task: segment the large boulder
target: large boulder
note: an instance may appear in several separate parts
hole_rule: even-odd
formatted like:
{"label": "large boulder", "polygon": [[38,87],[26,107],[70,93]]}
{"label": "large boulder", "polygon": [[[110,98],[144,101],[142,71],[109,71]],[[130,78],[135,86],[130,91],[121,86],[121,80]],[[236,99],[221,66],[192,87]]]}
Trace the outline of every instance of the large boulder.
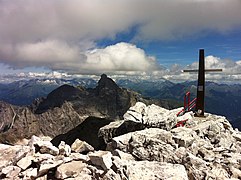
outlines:
{"label": "large boulder", "polygon": [[167,130],[169,130],[173,128],[177,123],[177,117],[176,115],[179,109],[169,110],[166,109],[153,104],[148,106],[141,102],[138,102],[134,105],[136,106],[131,107],[123,116],[125,120],[129,120],[137,122],[142,124],[148,127],[154,127],[161,128]]}
{"label": "large boulder", "polygon": [[127,134],[113,138],[111,143],[109,143],[107,149],[111,151],[116,151],[114,150],[118,149],[124,152],[131,153],[136,159],[145,160],[154,160],[164,162],[170,162],[174,155],[174,152],[176,145],[171,133],[167,131],[157,128],[148,128],[150,129],[140,130],[142,131],[131,132]]}
{"label": "large boulder", "polygon": [[101,127],[98,133],[98,136],[103,138],[106,144],[113,138],[117,136],[118,136],[131,132],[144,129],[145,127],[145,125],[141,123],[129,120],[118,120],[120,121],[115,121],[103,127]]}

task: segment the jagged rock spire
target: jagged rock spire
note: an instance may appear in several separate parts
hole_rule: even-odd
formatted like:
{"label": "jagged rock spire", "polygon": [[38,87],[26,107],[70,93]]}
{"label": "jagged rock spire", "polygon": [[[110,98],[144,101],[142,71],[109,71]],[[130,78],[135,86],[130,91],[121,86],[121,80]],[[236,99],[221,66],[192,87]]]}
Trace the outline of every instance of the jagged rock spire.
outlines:
{"label": "jagged rock spire", "polygon": [[117,89],[119,88],[117,84],[110,78],[108,78],[106,74],[102,74],[101,77],[101,78],[98,82],[98,87],[97,85],[96,89],[100,90],[104,88],[112,89],[115,90],[113,89]]}

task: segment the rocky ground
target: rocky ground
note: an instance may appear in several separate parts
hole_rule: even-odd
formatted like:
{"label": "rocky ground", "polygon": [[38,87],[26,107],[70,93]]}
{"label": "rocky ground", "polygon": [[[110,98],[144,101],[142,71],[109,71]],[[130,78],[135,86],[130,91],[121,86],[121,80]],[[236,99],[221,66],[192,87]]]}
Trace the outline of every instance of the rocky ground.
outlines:
{"label": "rocky ground", "polygon": [[[225,117],[210,114],[206,114],[205,118],[194,117],[192,113],[187,113],[181,117],[176,117],[176,113],[181,109],[168,110],[155,105],[146,106],[145,104],[138,102],[124,114],[124,120],[116,121],[104,126],[99,129],[98,134],[106,144],[106,149],[97,149],[92,146],[91,141],[86,142],[81,139],[76,139],[70,146],[61,140],[57,147],[50,142],[51,139],[41,138],[34,136],[29,140],[24,140],[17,145],[13,145],[0,144],[0,179],[85,179],[140,180],[174,179],[183,180],[189,179],[193,180],[200,179],[241,179],[241,132],[234,130],[228,121]],[[175,125],[184,120],[188,120],[182,128]]]}

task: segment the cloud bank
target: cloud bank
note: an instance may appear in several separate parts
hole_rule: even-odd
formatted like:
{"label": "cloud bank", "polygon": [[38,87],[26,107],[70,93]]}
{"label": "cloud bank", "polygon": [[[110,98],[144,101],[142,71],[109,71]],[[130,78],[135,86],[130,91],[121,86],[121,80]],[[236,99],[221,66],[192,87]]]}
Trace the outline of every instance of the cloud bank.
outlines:
{"label": "cloud bank", "polygon": [[[40,42],[33,44],[23,44],[14,48],[14,53],[9,54],[9,57],[11,57],[8,62],[16,67],[21,68],[28,66],[42,66],[47,67],[53,70],[64,70],[73,73],[96,73],[118,71],[151,71],[160,69],[160,67],[157,63],[155,58],[146,54],[143,49],[137,48],[135,45],[127,43],[118,43],[114,45],[108,46],[102,49],[96,49],[89,51],[83,52],[81,53],[77,47],[71,47],[66,44],[62,42],[56,41],[50,41],[46,42]],[[15,63],[15,59],[19,59],[19,61]],[[8,51],[4,51],[5,55]]]}
{"label": "cloud bank", "polygon": [[[198,69],[198,62],[195,62],[189,65],[184,66],[177,64],[172,65],[170,68],[158,67],[160,68],[154,68],[155,63],[151,62],[148,67],[155,69],[151,71],[141,71],[137,70],[125,71],[127,70],[111,72],[113,71],[107,71],[108,76],[112,77],[114,79],[124,78],[133,79],[142,79],[159,80],[163,78],[174,82],[191,81],[197,80],[198,73],[183,73],[182,70],[185,69]],[[222,72],[206,73],[206,80],[213,81],[219,83],[241,83],[241,60],[236,62],[231,60],[223,59],[213,56],[206,56],[205,61],[206,69],[219,68],[223,70]],[[97,80],[99,79],[99,75],[103,73],[103,72],[95,74],[71,74],[64,72],[54,71],[49,72],[38,72],[40,73],[33,72],[29,72],[0,76],[0,82],[6,83],[18,80],[25,79],[31,79],[36,78],[40,79],[45,78],[49,79],[58,78],[70,79],[75,78],[91,78]],[[110,56],[114,56],[115,60],[119,58],[121,60],[123,56],[123,52],[117,52],[113,51],[109,52],[111,48],[115,49],[119,46],[124,46],[124,49],[129,49],[128,46],[132,46],[136,52],[143,51],[130,44],[121,43],[114,46],[110,46],[104,49],[100,49],[96,51],[89,52],[89,56],[93,56],[98,59],[103,62],[93,62],[91,61],[92,64],[101,64],[106,61],[109,61]],[[144,59],[145,55],[142,53],[143,61],[139,63],[141,69],[143,67],[140,65],[148,62]],[[122,66],[122,61],[119,61],[119,66]],[[112,65],[112,62],[106,62]]]}
{"label": "cloud bank", "polygon": [[10,1],[0,0],[0,62],[9,65],[14,68],[20,68],[34,66],[44,66],[54,70],[64,70],[70,72],[79,72],[107,70],[108,71],[151,70],[155,70],[155,59],[146,55],[143,51],[130,44],[119,44],[101,49],[95,46],[97,41],[106,38],[114,38],[119,33],[128,32],[133,26],[137,27],[136,33],[132,41],[151,41],[156,40],[166,41],[180,39],[209,31],[221,33],[225,33],[237,27],[241,27],[241,0],[182,0],[173,0],[169,1],[163,0],[152,0],[148,1],[144,0],[104,0],[70,0],[66,1],[58,0],[39,1],[31,0],[12,0]]}
{"label": "cloud bank", "polygon": [[[237,82],[241,80],[241,61],[235,61],[237,62],[227,59],[221,59],[217,57],[211,55],[205,57],[205,69],[222,69],[222,72],[216,72],[214,73],[210,72],[205,75],[207,80],[215,81],[220,82],[231,81],[235,81]],[[162,77],[171,80],[196,80],[197,78],[197,73],[183,73],[182,70],[185,69],[198,69],[198,62],[195,62],[185,67],[183,67],[179,65],[175,65],[168,70],[168,73]]]}

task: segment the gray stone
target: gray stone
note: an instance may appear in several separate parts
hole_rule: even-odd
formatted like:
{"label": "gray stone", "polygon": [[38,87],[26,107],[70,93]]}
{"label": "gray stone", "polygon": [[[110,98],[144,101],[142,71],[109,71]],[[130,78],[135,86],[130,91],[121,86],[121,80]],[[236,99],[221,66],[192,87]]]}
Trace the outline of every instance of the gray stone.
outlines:
{"label": "gray stone", "polygon": [[146,107],[147,107],[144,103],[140,102],[137,102],[135,105],[129,108],[130,111],[136,112],[140,114],[144,114],[145,112]]}
{"label": "gray stone", "polygon": [[82,161],[86,162],[90,160],[88,155],[84,155],[79,153],[71,153],[69,157],[73,160],[78,161]]}
{"label": "gray stone", "polygon": [[128,148],[129,142],[131,138],[133,133],[129,133],[116,137],[113,138],[110,143],[107,144],[107,148],[106,149],[110,151],[112,151],[116,149],[119,149],[124,152],[128,152]]}
{"label": "gray stone", "polygon": [[161,128],[167,130],[169,130],[173,128],[177,123],[177,118],[175,114],[176,114],[175,109],[174,111],[172,110],[170,111],[166,109],[160,107],[153,104],[146,108],[146,111],[143,117],[143,123],[149,125],[150,127],[154,127]]}
{"label": "gray stone", "polygon": [[174,143],[176,143],[172,140],[172,136],[171,133],[161,129],[157,128],[150,128],[148,129],[147,129],[130,133],[117,137],[113,138],[111,143],[109,144],[108,149],[112,149],[113,151],[116,149],[132,154],[135,158],[143,160],[148,160],[165,161],[170,162],[174,155],[174,150],[176,147]]}
{"label": "gray stone", "polygon": [[35,158],[32,156],[27,156],[21,159],[17,162],[17,166],[21,168],[23,170],[27,169],[32,163],[32,160]]}
{"label": "gray stone", "polygon": [[21,171],[21,176],[23,176],[23,179],[32,179],[37,177],[38,175],[38,169],[36,168],[30,168],[26,170],[22,172]]}
{"label": "gray stone", "polygon": [[84,141],[82,141],[78,139],[74,140],[76,141],[71,145],[71,150],[74,152],[78,153],[87,152],[94,151],[94,148],[86,142]]}
{"label": "gray stone", "polygon": [[199,138],[198,137],[194,131],[192,129],[184,127],[177,127],[179,128],[172,129],[171,132],[173,134],[173,138],[178,145],[182,147],[187,147],[191,146],[195,139]]}
{"label": "gray stone", "polygon": [[55,177],[60,179],[73,178],[77,177],[87,166],[86,164],[80,161],[73,161],[71,162],[70,162],[63,164],[58,167],[57,168],[56,172]]}
{"label": "gray stone", "polygon": [[28,153],[30,152],[30,148],[27,146],[17,145],[13,146],[2,144],[0,144],[0,172],[1,170],[1,169],[7,166],[12,165],[16,163]]}
{"label": "gray stone", "polygon": [[105,175],[103,176],[102,180],[123,180],[120,175],[115,173],[112,169],[109,169]]}
{"label": "gray stone", "polygon": [[106,173],[106,169],[105,172],[101,167],[92,165],[88,165],[88,167],[87,167],[91,172],[92,175],[97,179],[101,177],[104,177],[102,176]]}
{"label": "gray stone", "polygon": [[107,151],[97,151],[89,153],[89,157],[92,164],[98,166],[102,167],[105,170],[109,170],[112,165],[112,161],[111,157],[112,157],[111,153]]}
{"label": "gray stone", "polygon": [[232,166],[231,165],[230,170],[232,174],[232,178],[234,178],[241,179],[241,170]]}
{"label": "gray stone", "polygon": [[47,154],[36,153],[34,156],[34,157],[33,161],[37,163],[39,163],[43,162],[47,160],[54,160],[54,156],[53,155]]}
{"label": "gray stone", "polygon": [[125,160],[135,160],[135,159],[131,154],[123,152],[117,149],[116,148],[113,152],[113,155],[118,156],[120,159]]}
{"label": "gray stone", "polygon": [[172,110],[170,111],[161,107],[157,106],[153,104],[149,106],[147,106],[144,104],[140,102],[138,102],[134,105],[136,106],[131,107],[124,115],[124,120],[128,120],[136,122],[141,123],[149,127],[155,127],[164,129],[169,130],[174,127],[177,123],[177,119],[176,114],[178,111],[179,110]]}
{"label": "gray stone", "polygon": [[69,156],[71,153],[71,147],[63,141],[61,141],[58,147],[59,149],[59,154],[62,155]]}
{"label": "gray stone", "polygon": [[36,180],[48,180],[47,174],[36,178]]}
{"label": "gray stone", "polygon": [[55,160],[57,161],[49,160],[45,160],[47,161],[43,161],[40,165],[39,172],[38,171],[38,176],[41,176],[45,174],[51,169],[56,167],[63,163],[63,161],[61,160]]}
{"label": "gray stone", "polygon": [[204,178],[209,179],[229,179],[230,177],[228,173],[221,165],[215,165],[217,164],[213,165],[211,170],[207,170],[206,173],[206,177]]}
{"label": "gray stone", "polygon": [[103,138],[106,144],[110,142],[112,138],[131,132],[144,129],[145,127],[142,123],[133,121],[131,120],[118,120],[120,121],[115,121],[101,128],[100,129],[98,135],[98,136]]}
{"label": "gray stone", "polygon": [[59,149],[57,147],[53,146],[51,142],[47,143],[43,143],[40,147],[42,148],[40,148],[40,152],[44,154],[45,153],[50,154],[56,156],[59,154]]}
{"label": "gray stone", "polygon": [[57,147],[53,146],[53,145],[50,141],[42,140],[42,139],[38,137],[33,135],[30,140],[28,144],[31,148],[35,150],[36,153],[36,150],[40,149],[41,154],[42,153],[46,153],[51,154],[55,156],[59,154],[59,149]]}
{"label": "gray stone", "polygon": [[6,175],[7,178],[11,177],[12,178],[18,176],[18,175],[21,171],[21,168],[20,168],[16,166],[8,166],[2,169],[2,173]]}
{"label": "gray stone", "polygon": [[238,141],[241,141],[241,132],[237,132],[236,130],[236,132],[231,135]]}
{"label": "gray stone", "polygon": [[173,179],[184,180],[188,180],[187,172],[186,171],[184,166],[179,164],[161,163],[162,162],[150,161],[131,161],[126,165],[127,167],[127,173],[128,179],[132,180],[136,180],[136,179],[140,180],[155,179]]}
{"label": "gray stone", "polygon": [[187,151],[186,148],[182,147],[178,147],[180,148],[176,149],[174,153],[175,153],[174,157],[174,161],[179,164],[183,164],[184,160],[187,155]]}
{"label": "gray stone", "polygon": [[37,143],[42,141],[41,138],[37,137],[38,136],[33,135],[29,141],[28,143],[28,147],[29,145],[32,149],[33,150],[35,151],[35,145],[37,145],[39,144]]}

